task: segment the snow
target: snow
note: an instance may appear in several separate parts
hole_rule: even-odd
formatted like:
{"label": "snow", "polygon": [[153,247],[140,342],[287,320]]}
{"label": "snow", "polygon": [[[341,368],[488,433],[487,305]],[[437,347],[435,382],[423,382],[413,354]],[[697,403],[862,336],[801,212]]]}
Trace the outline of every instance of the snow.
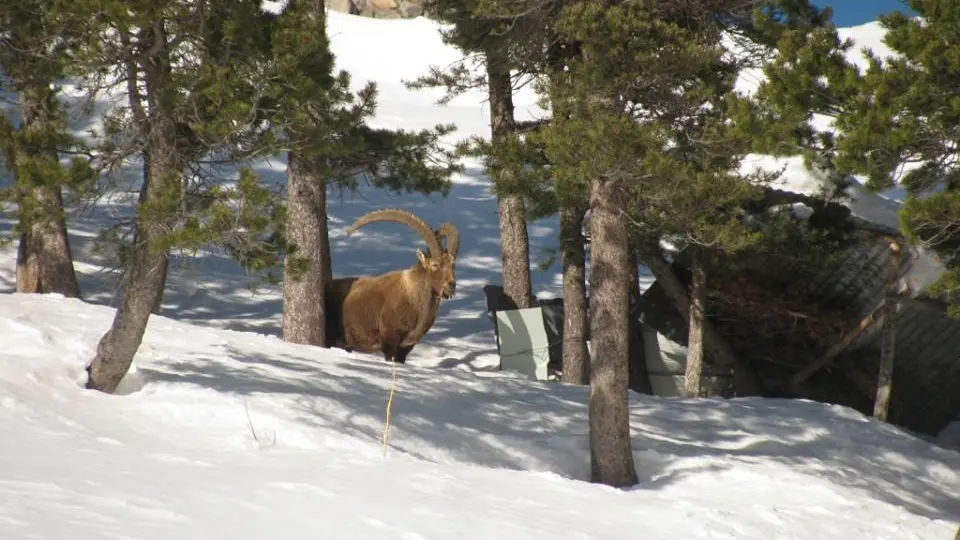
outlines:
{"label": "snow", "polygon": [[268,535],[290,538],[414,538],[634,538],[640,529],[646,538],[815,538],[946,539],[960,513],[960,454],[927,443],[850,410],[802,400],[695,400],[632,395],[633,442],[641,484],[623,492],[588,483],[587,388],[528,381],[504,372],[482,377],[460,370],[405,366],[398,373],[387,457],[382,456],[381,438],[391,370],[379,359],[285,343],[274,337],[198,326],[153,316],[134,372],[126,378],[120,396],[81,390],[84,364],[112,319],[112,309],[52,295],[0,295],[0,331],[6,336],[0,370],[0,536],[7,538],[262,538]]}
{"label": "snow", "polygon": [[[387,451],[382,440],[392,370],[377,356],[290,344],[279,340],[280,298],[277,287],[259,286],[220,253],[208,252],[195,259],[174,257],[162,316],[153,316],[133,367],[116,396],[83,390],[84,368],[113,317],[116,277],[92,248],[92,237],[117,214],[129,214],[132,197],[127,193],[90,212],[70,211],[71,238],[86,302],[53,295],[14,295],[16,245],[0,250],[0,539],[66,539],[457,538],[637,538],[769,539],[951,539],[960,521],[960,455],[845,408],[801,400],[664,398],[631,394],[631,428],[639,485],[624,491],[590,483],[586,387],[534,381],[497,369],[498,358],[480,287],[500,281],[497,205],[478,163],[470,163],[448,197],[392,196],[365,189],[357,196],[331,195],[334,274],[376,273],[414,263],[415,234],[402,228],[374,224],[346,240],[342,230],[366,211],[387,205],[411,209],[433,224],[453,220],[463,232],[456,298],[442,305],[436,324],[397,372]],[[408,91],[401,82],[459,58],[440,42],[436,24],[424,19],[383,21],[330,13],[330,34],[339,65],[351,71],[355,87],[374,79],[380,84],[378,126],[417,128],[454,121],[460,129],[448,141],[487,133],[489,120],[481,92],[468,94],[441,108],[433,105],[438,93]],[[556,220],[547,218],[529,226],[534,261],[556,244]],[[857,212],[881,221],[894,214],[897,202],[862,194]],[[550,297],[560,291],[559,263],[532,273],[537,294]],[[532,95],[522,90],[516,102],[521,119],[540,114]],[[817,189],[816,177],[792,168],[786,178],[799,189]],[[272,161],[259,167],[266,180],[283,185],[283,161]]]}

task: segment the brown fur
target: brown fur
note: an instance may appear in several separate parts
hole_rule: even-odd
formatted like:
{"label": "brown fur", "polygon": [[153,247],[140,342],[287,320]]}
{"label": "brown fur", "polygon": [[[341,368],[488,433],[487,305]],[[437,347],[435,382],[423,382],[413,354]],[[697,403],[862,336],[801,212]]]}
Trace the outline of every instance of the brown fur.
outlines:
{"label": "brown fur", "polygon": [[[345,277],[332,280],[325,287],[326,329],[327,345],[365,352],[382,352],[386,360],[404,363],[408,353],[433,325],[441,300],[452,296],[456,290],[455,259],[459,245],[458,229],[446,222],[436,231],[430,230],[423,221],[408,212],[394,209],[385,209],[369,213],[356,221],[349,232],[374,221],[392,221],[405,224],[421,233],[428,245],[429,252],[416,251],[418,261],[407,269],[397,270],[378,276]],[[440,240],[446,238],[447,251],[441,247]]]}

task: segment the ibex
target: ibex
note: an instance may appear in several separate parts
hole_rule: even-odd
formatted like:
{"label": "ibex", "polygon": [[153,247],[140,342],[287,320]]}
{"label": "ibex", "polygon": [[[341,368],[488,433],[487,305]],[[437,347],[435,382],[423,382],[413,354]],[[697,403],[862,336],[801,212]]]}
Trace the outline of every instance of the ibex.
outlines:
{"label": "ibex", "polygon": [[[404,363],[408,354],[433,325],[440,301],[454,296],[456,283],[455,262],[459,245],[459,231],[452,223],[444,223],[435,232],[420,218],[407,211],[398,209],[381,209],[369,213],[356,220],[347,231],[347,236],[366,224],[388,221],[406,225],[419,232],[427,244],[429,252],[415,251],[418,261],[410,267],[373,277],[344,277],[331,280],[325,286],[326,345],[368,353],[380,351],[388,362]],[[446,239],[446,250],[441,246],[440,239]]]}

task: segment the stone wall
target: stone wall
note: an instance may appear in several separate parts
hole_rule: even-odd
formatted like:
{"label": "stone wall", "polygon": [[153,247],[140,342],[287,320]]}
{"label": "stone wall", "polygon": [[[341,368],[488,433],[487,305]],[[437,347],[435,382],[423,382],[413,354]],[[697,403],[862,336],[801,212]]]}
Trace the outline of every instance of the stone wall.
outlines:
{"label": "stone wall", "polygon": [[327,8],[333,11],[376,18],[412,18],[422,15],[423,11],[420,4],[420,0],[325,0]]}

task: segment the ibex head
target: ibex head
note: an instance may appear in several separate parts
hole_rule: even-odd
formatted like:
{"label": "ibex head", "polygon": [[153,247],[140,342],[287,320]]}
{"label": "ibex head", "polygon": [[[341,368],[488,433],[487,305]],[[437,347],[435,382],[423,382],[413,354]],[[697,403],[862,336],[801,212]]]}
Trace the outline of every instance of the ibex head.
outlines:
{"label": "ibex head", "polygon": [[[404,224],[416,230],[423,238],[427,244],[429,252],[417,251],[417,258],[426,275],[431,288],[443,299],[448,299],[454,295],[456,287],[455,261],[459,245],[459,230],[451,223],[444,223],[434,232],[422,219],[407,211],[398,209],[383,209],[373,211],[357,219],[346,233],[350,234],[360,227],[373,222],[388,221]],[[446,250],[441,245],[441,239],[446,239]]]}

